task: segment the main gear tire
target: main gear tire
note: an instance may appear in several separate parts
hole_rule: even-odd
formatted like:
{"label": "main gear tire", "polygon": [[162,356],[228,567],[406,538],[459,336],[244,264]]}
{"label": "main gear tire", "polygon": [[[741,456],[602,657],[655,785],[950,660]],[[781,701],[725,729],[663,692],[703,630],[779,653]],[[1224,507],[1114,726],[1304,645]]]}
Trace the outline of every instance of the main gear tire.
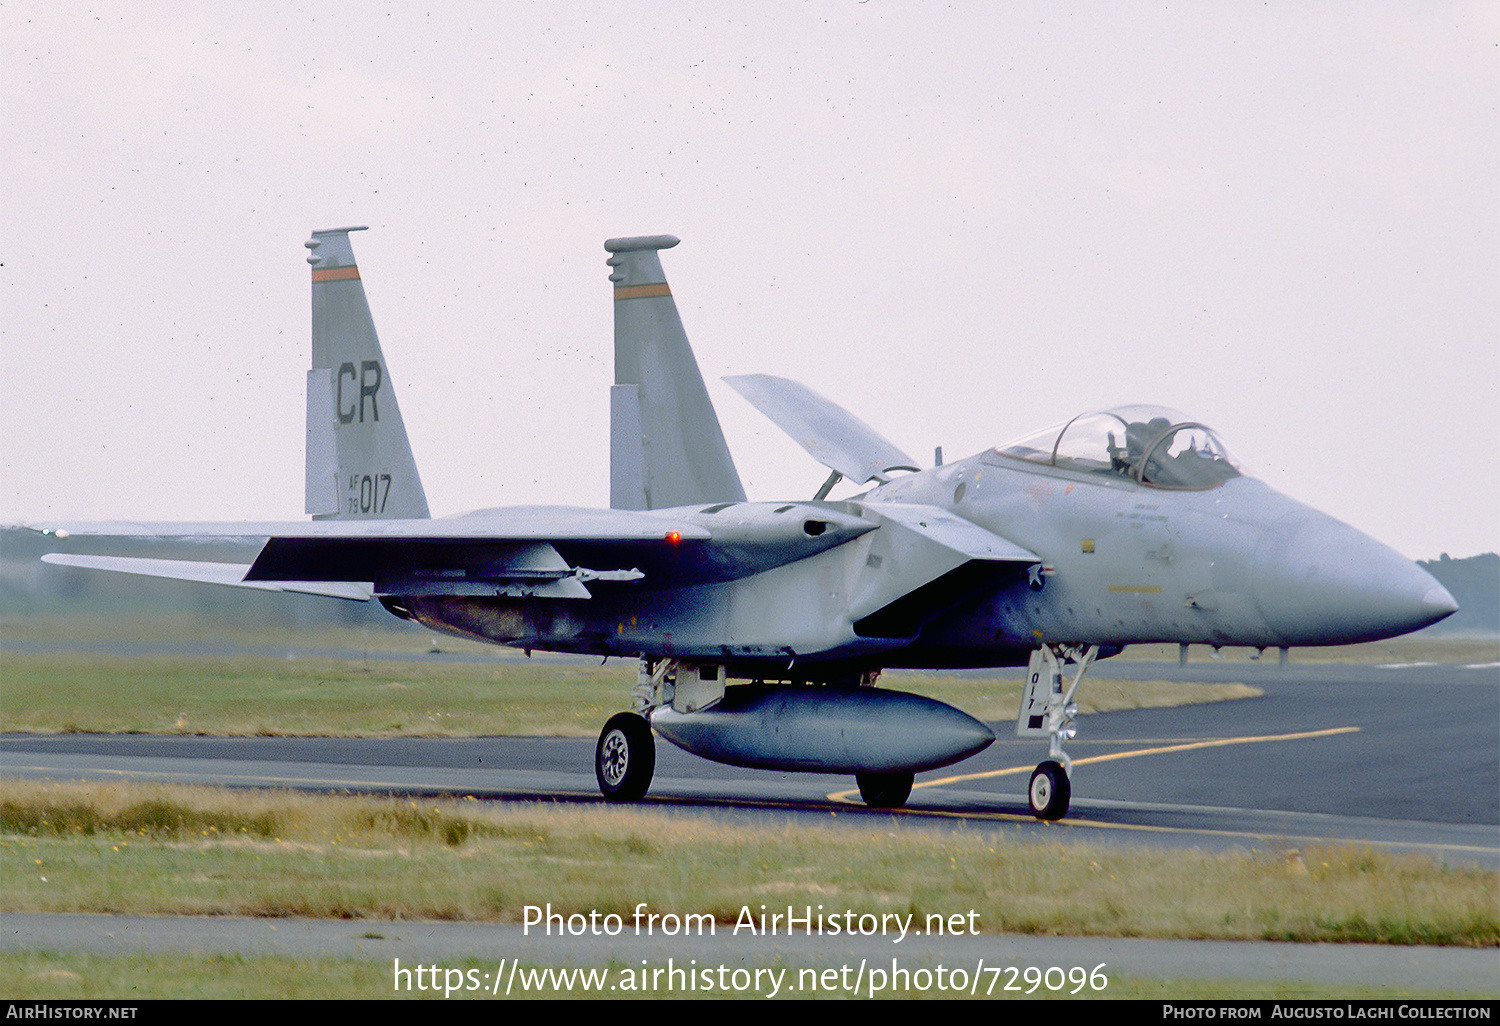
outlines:
{"label": "main gear tire", "polygon": [[869,807],[876,808],[900,808],[908,800],[913,786],[914,773],[856,773],[856,780],[862,798]]}
{"label": "main gear tire", "polygon": [[603,796],[607,801],[623,803],[640,801],[647,793],[654,773],[655,761],[654,736],[646,719],[633,711],[614,715],[603,728],[596,747],[596,778]]}

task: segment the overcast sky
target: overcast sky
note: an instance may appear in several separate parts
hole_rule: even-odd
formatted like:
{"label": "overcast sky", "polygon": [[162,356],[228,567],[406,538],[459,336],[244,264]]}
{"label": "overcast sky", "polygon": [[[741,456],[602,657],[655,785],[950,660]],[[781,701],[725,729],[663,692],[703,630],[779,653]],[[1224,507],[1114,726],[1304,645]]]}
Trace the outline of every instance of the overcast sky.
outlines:
{"label": "overcast sky", "polygon": [[443,3],[64,4],[7,0],[0,8],[0,520],[301,518],[310,229],[368,223],[355,248],[433,513],[518,503],[607,504],[612,311],[602,240],[615,235],[679,234],[663,263],[751,498],[808,498],[827,473],[717,379],[757,371],[795,377],[844,405],[915,456],[964,456],[1092,407],[1163,402],[1215,426],[1251,473],[1416,558],[1500,550],[1500,3],[1291,4],[584,3],[522,5]]}

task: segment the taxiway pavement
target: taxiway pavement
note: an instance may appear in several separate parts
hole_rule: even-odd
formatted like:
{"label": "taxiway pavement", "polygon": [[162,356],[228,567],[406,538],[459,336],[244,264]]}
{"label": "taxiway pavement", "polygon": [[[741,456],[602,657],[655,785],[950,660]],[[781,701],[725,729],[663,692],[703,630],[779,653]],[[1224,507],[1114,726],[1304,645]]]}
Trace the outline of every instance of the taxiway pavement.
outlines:
{"label": "taxiway pavement", "polygon": [[[1040,824],[1028,814],[1024,795],[1031,769],[1045,754],[1045,744],[1010,737],[1010,724],[997,724],[997,744],[957,766],[920,775],[907,808],[893,812],[865,809],[849,778],[736,769],[709,763],[659,742],[656,776],[646,803],[683,814],[868,823],[870,816],[915,827],[956,820],[1024,839],[1074,839],[1150,845],[1290,849],[1325,842],[1365,843],[1398,852],[1423,852],[1445,861],[1500,865],[1500,670],[1494,666],[1392,665],[1163,664],[1114,662],[1099,666],[1084,686],[1107,690],[1112,680],[1134,677],[1245,681],[1265,691],[1260,698],[1165,709],[1133,710],[1084,716],[1069,750],[1074,760],[1074,797],[1067,820]],[[594,740],[525,737],[347,739],[72,734],[0,736],[0,774],[61,779],[133,779],[230,786],[433,795],[471,795],[484,800],[600,801],[593,775]],[[899,673],[881,683],[899,688]]]}

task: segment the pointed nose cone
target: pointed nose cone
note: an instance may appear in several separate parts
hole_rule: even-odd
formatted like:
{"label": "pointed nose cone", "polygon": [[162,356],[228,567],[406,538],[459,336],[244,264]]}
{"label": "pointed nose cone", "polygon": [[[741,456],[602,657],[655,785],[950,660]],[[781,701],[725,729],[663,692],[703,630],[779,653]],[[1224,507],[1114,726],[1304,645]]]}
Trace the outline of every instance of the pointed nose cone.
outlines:
{"label": "pointed nose cone", "polygon": [[1437,580],[1405,557],[1345,524],[1310,509],[1289,513],[1271,525],[1259,544],[1254,560],[1254,594],[1257,605],[1271,629],[1281,635],[1283,644],[1314,645],[1345,644],[1397,636],[1426,627],[1455,612],[1458,607],[1452,596]]}

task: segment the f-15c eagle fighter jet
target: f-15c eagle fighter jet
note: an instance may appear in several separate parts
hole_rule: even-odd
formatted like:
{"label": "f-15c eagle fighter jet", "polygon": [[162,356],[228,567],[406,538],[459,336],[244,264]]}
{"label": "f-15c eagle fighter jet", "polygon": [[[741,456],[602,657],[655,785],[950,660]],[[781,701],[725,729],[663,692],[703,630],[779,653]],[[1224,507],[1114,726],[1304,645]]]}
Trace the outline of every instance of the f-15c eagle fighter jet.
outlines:
{"label": "f-15c eagle fighter jet", "polygon": [[[1092,412],[970,457],[925,468],[851,414],[799,383],[761,374],[726,380],[831,471],[812,498],[748,501],[685,334],[659,255],[680,240],[653,236],[607,240],[615,316],[615,383],[611,391],[610,509],[512,506],[432,519],[350,243],[351,227],[312,233],[312,361],[307,376],[306,509],[312,520],[286,523],[53,524],[41,527],[56,535],[237,536],[260,544],[249,565],[57,553],[42,558],[65,565],[367,601],[440,632],[520,648],[637,659],[631,709],[606,722],[596,748],[596,777],[606,799],[632,802],[645,796],[655,767],[654,734],[707,759],[743,766],[853,775],[869,805],[894,808],[907,801],[915,773],[965,759],[994,741],[990,727],[939,701],[874,686],[883,668],[1030,667],[1015,729],[1049,744],[1029,783],[1029,805],[1037,818],[1058,819],[1068,810],[1075,693],[1092,661],[1138,642],[1275,647],[1342,644],[1392,637],[1436,622],[1457,609],[1450,593],[1415,564],[1351,527],[1281,495],[1244,472],[1211,428],[1172,410],[1138,405]],[[826,498],[841,477],[869,489],[841,502]]]}

